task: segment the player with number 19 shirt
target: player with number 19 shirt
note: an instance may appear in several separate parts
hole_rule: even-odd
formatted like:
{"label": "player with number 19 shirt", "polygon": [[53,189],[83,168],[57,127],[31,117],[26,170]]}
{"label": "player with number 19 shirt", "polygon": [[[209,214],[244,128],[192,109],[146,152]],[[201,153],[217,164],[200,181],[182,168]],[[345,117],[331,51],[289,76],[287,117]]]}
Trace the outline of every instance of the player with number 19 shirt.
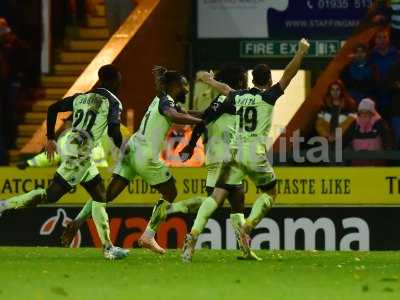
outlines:
{"label": "player with number 19 shirt", "polygon": [[278,82],[265,92],[256,87],[251,89],[234,92],[226,99],[226,105],[233,105],[236,112],[236,119],[235,126],[231,135],[233,137],[230,146],[233,151],[234,158],[239,167],[234,169],[235,171],[223,175],[230,181],[242,180],[247,174],[257,187],[273,182],[275,179],[275,174],[267,159],[267,138],[272,122],[273,110],[275,103],[284,92]]}
{"label": "player with number 19 shirt", "polygon": [[225,168],[211,196],[204,201],[200,207],[191,231],[186,237],[182,257],[183,262],[191,262],[197,238],[203,230],[210,216],[225,199],[228,193],[223,183],[232,180],[242,180],[247,174],[261,192],[254,202],[250,215],[242,226],[236,229],[241,249],[245,252],[245,256],[249,256],[251,252],[250,245],[250,233],[262,219],[272,206],[276,195],[275,187],[276,183],[275,174],[267,159],[267,138],[271,126],[273,109],[276,101],[282,94],[300,68],[301,63],[309,48],[309,43],[303,38],[299,42],[297,52],[286,68],[280,81],[272,86],[271,70],[266,64],[258,64],[253,71],[253,82],[255,87],[249,90],[234,91],[228,86],[213,79],[212,73],[205,73],[203,80],[223,94],[229,95],[224,103],[215,108],[214,112],[205,122],[211,122],[224,113],[236,113],[236,121],[234,127],[228,129],[232,138],[230,144],[231,160],[225,163]]}

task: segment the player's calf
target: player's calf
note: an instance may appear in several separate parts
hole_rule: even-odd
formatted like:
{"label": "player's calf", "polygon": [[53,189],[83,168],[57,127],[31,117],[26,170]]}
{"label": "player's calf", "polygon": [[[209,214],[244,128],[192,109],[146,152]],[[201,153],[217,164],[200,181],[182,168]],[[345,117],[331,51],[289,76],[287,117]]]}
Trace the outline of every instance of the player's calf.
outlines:
{"label": "player's calf", "polygon": [[71,221],[71,222],[67,224],[67,226],[61,236],[61,242],[62,246],[67,247],[69,247],[71,244],[74,238],[78,232],[79,228],[80,227],[78,222],[74,220]]}

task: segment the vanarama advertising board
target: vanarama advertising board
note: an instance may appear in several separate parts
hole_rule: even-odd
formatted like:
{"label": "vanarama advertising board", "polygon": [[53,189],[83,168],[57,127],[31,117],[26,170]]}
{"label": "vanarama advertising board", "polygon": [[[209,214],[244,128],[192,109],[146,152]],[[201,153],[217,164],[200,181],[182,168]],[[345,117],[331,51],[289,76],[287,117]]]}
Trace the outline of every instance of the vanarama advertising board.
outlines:
{"label": "vanarama advertising board", "polygon": [[[279,167],[275,169],[278,178],[277,191],[278,195],[276,204],[284,206],[288,205],[295,206],[308,205],[312,206],[329,205],[400,205],[400,168],[380,168],[314,167]],[[37,187],[47,187],[50,183],[55,171],[53,168],[18,170],[13,167],[0,168],[0,198],[8,198],[31,190]],[[200,194],[205,194],[206,168],[174,168],[172,172],[177,182],[178,192],[178,201]],[[137,177],[117,199],[114,204],[153,205],[159,197],[157,191],[144,182],[141,178]],[[61,199],[58,204],[79,205],[89,198],[83,187],[79,187]],[[246,202],[249,206],[257,197],[258,191],[250,181],[246,180],[244,184],[246,195]],[[110,178],[110,169],[100,171],[107,182]]]}

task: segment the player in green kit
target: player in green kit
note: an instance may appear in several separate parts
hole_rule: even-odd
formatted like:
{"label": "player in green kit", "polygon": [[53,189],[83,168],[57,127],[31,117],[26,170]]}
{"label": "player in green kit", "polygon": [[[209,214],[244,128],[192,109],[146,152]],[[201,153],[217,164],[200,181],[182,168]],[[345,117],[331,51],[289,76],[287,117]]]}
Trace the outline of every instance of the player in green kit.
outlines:
{"label": "player in green kit", "polygon": [[0,213],[10,209],[20,209],[28,207],[34,207],[40,204],[55,203],[75,186],[81,184],[93,199],[92,210],[92,215],[103,246],[103,252],[106,259],[120,259],[128,256],[128,251],[114,246],[110,239],[110,232],[107,213],[105,209],[106,203],[105,186],[92,157],[92,151],[98,144],[103,136],[107,133],[112,138],[115,145],[120,148],[122,141],[122,135],[120,129],[120,117],[122,109],[122,104],[114,94],[118,91],[121,80],[121,75],[113,65],[105,65],[99,69],[99,87],[85,93],[75,95],[57,102],[49,107],[47,117],[47,138],[46,151],[49,159],[53,160],[57,147],[55,140],[55,128],[58,112],[73,112],[72,130],[68,134],[62,153],[60,153],[62,162],[55,174],[53,181],[47,189],[36,189],[26,194],[13,197],[5,201],[0,202]]}
{"label": "player in green kit", "polygon": [[229,193],[224,186],[225,181],[241,180],[247,175],[263,193],[255,200],[249,217],[237,228],[240,246],[245,253],[250,253],[250,233],[257,225],[271,208],[276,195],[276,178],[273,170],[267,159],[267,137],[271,126],[273,110],[275,103],[282,94],[298,71],[302,61],[309,48],[309,43],[303,38],[299,43],[297,52],[292,60],[285,69],[283,76],[277,84],[272,85],[271,72],[267,65],[257,65],[253,71],[253,82],[255,87],[251,89],[233,91],[229,86],[216,81],[210,73],[203,76],[204,81],[215,88],[223,94],[229,95],[225,101],[215,109],[215,113],[211,115],[205,120],[206,124],[212,122],[225,113],[236,113],[236,121],[234,127],[229,128],[227,133],[230,138],[230,147],[225,150],[230,152],[231,157],[229,161],[225,163],[212,195],[203,202],[198,212],[193,226],[190,233],[186,236],[182,255],[183,262],[191,262],[197,238],[203,230],[210,216],[225,199]]}
{"label": "player in green kit", "polygon": [[[177,190],[171,172],[160,159],[160,153],[165,143],[165,137],[172,123],[183,124],[197,124],[203,121],[184,112],[180,109],[180,103],[184,103],[187,92],[186,80],[181,74],[175,71],[168,71],[162,67],[154,70],[156,77],[156,84],[159,95],[154,98],[143,118],[139,129],[129,140],[124,151],[122,158],[115,168],[112,180],[107,189],[107,202],[114,200],[128,185],[137,175],[141,177],[161,194],[161,198],[155,206],[147,228],[139,241],[139,245],[160,254],[164,254],[165,250],[158,245],[154,237],[159,226],[165,219],[168,214],[176,212],[184,212],[192,204],[204,200],[199,197],[184,203],[178,202],[175,206],[171,204],[177,196]],[[79,227],[91,213],[89,201],[75,220],[67,228],[63,235],[63,244],[67,245],[71,242]]]}
{"label": "player in green kit", "polygon": [[[58,166],[61,162],[61,158],[60,153],[63,153],[63,149],[67,147],[68,138],[72,129],[73,114],[69,118],[65,119],[63,125],[59,130],[59,134],[57,138],[57,145],[59,150],[55,154],[52,161],[49,159],[46,152],[42,152],[27,160],[22,161],[17,164],[18,169],[25,169],[29,167],[40,168],[55,166]],[[108,163],[106,157],[105,149],[111,147],[108,136],[104,135],[102,139],[101,138],[101,143],[92,150],[92,156],[95,163],[97,167],[108,167]]]}
{"label": "player in green kit", "polygon": [[[227,128],[234,128],[236,119],[235,114],[226,113],[217,118],[214,122],[209,123],[206,128],[200,124],[194,128],[189,144],[184,148],[180,154],[183,161],[190,159],[193,154],[195,148],[198,140],[202,134],[205,136],[206,158],[207,177],[206,184],[206,190],[209,197],[211,195],[221,174],[225,162],[230,160],[230,155],[228,150],[230,141],[229,130],[227,133]],[[232,180],[223,183],[224,188],[229,191],[227,197],[232,208],[230,218],[236,234],[238,228],[244,223],[244,198],[243,183],[241,178],[232,178]],[[243,68],[235,64],[229,64],[222,68],[216,76],[216,80],[225,84],[236,90],[242,89],[247,86],[247,77]],[[207,119],[207,116],[211,115],[225,100],[226,96],[222,95],[218,95],[203,114],[203,118]],[[247,253],[243,253],[243,259],[260,259],[252,252]]]}

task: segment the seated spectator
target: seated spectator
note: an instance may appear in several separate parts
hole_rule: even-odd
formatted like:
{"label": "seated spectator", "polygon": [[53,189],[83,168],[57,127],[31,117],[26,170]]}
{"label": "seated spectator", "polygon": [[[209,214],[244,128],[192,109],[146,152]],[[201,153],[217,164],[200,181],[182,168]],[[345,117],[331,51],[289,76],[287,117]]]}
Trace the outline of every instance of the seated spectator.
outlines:
{"label": "seated spectator", "polygon": [[390,43],[389,35],[387,31],[379,31],[376,35],[374,41],[374,47],[370,55],[370,62],[376,67],[377,73],[377,85],[376,96],[377,109],[381,112],[385,119],[389,112],[388,105],[390,101],[390,94],[387,83],[389,72],[392,66],[398,61],[399,57],[397,49],[393,46]]}
{"label": "seated spectator", "polygon": [[[375,109],[375,103],[371,99],[367,98],[359,102],[358,110],[358,114],[356,122],[348,132],[350,143],[351,141],[351,148],[355,151],[379,151],[391,148],[391,133],[386,123]],[[353,160],[352,165],[383,165],[386,163],[382,161],[366,160]]]}
{"label": "seated spectator", "polygon": [[367,97],[372,97],[372,94],[375,88],[376,76],[376,72],[373,66],[368,62],[367,57],[367,47],[363,44],[359,44],[354,48],[353,55],[353,59],[349,65],[344,69],[341,75],[341,78],[345,85],[348,90],[351,97],[359,103],[363,99]]}
{"label": "seated spectator", "polygon": [[388,79],[388,83],[390,91],[391,97],[389,107],[390,112],[388,121],[390,121],[390,124],[394,133],[395,141],[395,147],[398,149],[400,146],[400,62],[397,62],[391,69],[389,73]]}
{"label": "seated spectator", "polygon": [[328,90],[328,93],[324,101],[324,106],[322,110],[318,115],[316,123],[316,130],[319,136],[329,139],[330,146],[334,144],[337,136],[335,130],[340,129],[340,138],[345,134],[355,120],[356,119],[355,108],[355,102],[347,93],[341,81],[337,80],[331,84]]}

